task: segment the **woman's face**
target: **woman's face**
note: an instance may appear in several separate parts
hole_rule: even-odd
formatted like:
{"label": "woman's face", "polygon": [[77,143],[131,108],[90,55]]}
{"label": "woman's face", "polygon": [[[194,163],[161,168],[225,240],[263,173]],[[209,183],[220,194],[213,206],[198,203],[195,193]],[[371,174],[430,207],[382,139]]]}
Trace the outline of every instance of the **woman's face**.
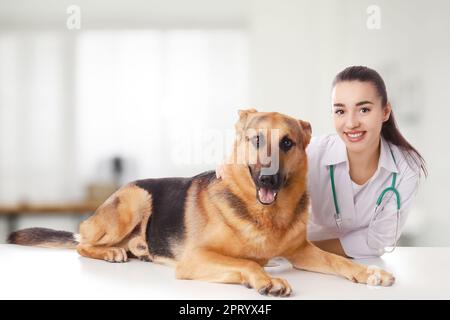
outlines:
{"label": "woman's face", "polygon": [[383,122],[389,119],[391,108],[389,104],[383,108],[382,103],[382,99],[379,95],[375,87],[371,82],[351,81],[343,81],[336,84],[332,92],[333,113],[334,123],[336,131],[345,143],[348,151],[353,153],[371,150],[378,147]]}

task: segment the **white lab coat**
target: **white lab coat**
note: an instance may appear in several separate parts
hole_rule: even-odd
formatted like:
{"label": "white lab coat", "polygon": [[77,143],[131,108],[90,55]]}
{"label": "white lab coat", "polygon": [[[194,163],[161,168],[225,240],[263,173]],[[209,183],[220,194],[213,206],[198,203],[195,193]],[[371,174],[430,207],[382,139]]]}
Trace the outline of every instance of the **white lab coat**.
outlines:
{"label": "white lab coat", "polygon": [[[387,142],[382,137],[378,169],[354,198],[354,187],[350,178],[346,147],[344,143],[338,135],[334,134],[311,138],[311,142],[307,149],[309,170],[308,185],[311,198],[311,213],[308,226],[308,239],[312,241],[338,238],[348,256],[356,258],[365,258],[379,256],[385,252],[385,248],[394,244],[397,210],[395,197],[392,192],[386,194],[378,209],[377,219],[371,222],[374,212],[376,201],[384,189],[392,185],[392,173],[397,172],[396,187],[400,194],[401,206],[398,227],[397,239],[399,238],[407,217],[413,199],[418,187],[419,177],[419,169],[410,164],[412,159],[407,159],[398,147]],[[342,219],[342,224],[340,230],[337,226],[334,217],[335,211],[328,166],[334,165],[335,184],[338,203]],[[390,144],[396,162],[393,159],[389,149]]]}

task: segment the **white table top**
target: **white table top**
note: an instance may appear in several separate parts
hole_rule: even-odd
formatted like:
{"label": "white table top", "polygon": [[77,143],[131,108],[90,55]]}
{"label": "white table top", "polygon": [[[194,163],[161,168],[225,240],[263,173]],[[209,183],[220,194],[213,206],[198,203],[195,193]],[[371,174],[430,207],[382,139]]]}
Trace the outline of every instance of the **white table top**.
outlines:
{"label": "white table top", "polygon": [[[239,285],[217,284],[198,281],[175,280],[173,268],[161,265],[133,260],[127,263],[115,264],[81,257],[73,250],[64,250],[24,247],[13,245],[0,245],[0,299],[186,299],[281,299],[259,295],[255,290],[251,290]],[[293,295],[287,299],[450,299],[450,248],[427,248],[399,247],[392,253],[377,259],[358,260],[358,262],[369,265],[376,265],[394,273],[397,282],[391,287],[372,287],[361,284],[355,284],[345,279],[334,276],[295,270],[283,260],[279,266],[265,268],[270,274],[287,279],[293,289]]]}

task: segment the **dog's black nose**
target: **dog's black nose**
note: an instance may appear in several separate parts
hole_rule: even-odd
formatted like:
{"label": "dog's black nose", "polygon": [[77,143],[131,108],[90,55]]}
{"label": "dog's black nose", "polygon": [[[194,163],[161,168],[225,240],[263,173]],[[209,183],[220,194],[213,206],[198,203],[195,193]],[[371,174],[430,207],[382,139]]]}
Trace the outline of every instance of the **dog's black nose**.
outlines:
{"label": "dog's black nose", "polygon": [[260,186],[263,187],[274,189],[278,187],[278,179],[279,181],[278,175],[261,175],[259,178]]}

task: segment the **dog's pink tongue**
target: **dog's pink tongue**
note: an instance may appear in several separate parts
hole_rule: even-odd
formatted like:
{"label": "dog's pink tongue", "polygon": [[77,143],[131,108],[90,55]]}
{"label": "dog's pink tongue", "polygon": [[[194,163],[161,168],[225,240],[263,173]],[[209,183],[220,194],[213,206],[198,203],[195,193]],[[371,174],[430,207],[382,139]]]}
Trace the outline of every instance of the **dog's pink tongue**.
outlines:
{"label": "dog's pink tongue", "polygon": [[272,190],[265,188],[260,188],[258,192],[259,198],[261,202],[268,204],[272,203],[275,199],[275,192]]}

